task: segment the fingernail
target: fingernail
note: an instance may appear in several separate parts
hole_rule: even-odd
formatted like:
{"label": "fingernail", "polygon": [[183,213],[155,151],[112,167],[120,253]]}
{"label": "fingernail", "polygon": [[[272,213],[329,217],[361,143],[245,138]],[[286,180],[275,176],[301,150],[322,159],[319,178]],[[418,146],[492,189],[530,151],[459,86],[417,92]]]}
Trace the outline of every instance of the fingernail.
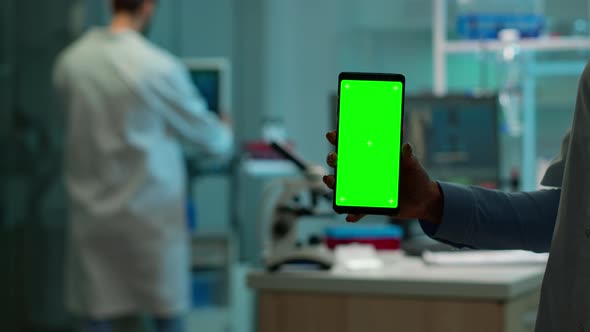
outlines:
{"label": "fingernail", "polygon": [[411,155],[413,150],[411,144],[407,143],[405,143],[402,149],[402,155],[403,157],[407,157],[407,156]]}
{"label": "fingernail", "polygon": [[328,155],[328,162],[331,163],[335,163],[336,159],[335,155],[332,153]]}

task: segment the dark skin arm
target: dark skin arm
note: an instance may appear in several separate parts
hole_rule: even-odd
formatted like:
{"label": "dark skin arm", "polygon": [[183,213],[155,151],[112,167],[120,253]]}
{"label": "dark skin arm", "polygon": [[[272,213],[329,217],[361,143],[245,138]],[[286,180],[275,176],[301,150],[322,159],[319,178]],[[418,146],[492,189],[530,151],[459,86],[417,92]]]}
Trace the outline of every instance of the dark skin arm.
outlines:
{"label": "dark skin arm", "polygon": [[[406,143],[402,147],[402,155],[400,167],[400,207],[399,214],[391,217],[398,219],[418,219],[431,222],[437,224],[441,223],[443,206],[443,195],[437,182],[431,179],[413,153],[412,146]],[[334,190],[335,179],[334,175],[328,175],[323,178],[324,183],[330,188]],[[330,167],[334,168],[337,163],[337,157],[336,153],[330,153],[327,158],[327,162]],[[345,219],[349,222],[357,222],[362,219],[364,215],[349,214]],[[336,145],[337,134],[334,130],[326,135],[327,139],[332,145]]]}

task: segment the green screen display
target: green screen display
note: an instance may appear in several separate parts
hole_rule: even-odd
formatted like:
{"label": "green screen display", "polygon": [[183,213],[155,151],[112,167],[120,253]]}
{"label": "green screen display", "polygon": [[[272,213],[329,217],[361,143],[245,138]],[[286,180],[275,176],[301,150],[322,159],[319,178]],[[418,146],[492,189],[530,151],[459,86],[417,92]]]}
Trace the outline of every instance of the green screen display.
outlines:
{"label": "green screen display", "polygon": [[340,90],[340,102],[339,115],[337,177],[335,202],[337,206],[382,208],[398,208],[399,167],[401,140],[401,129],[403,97],[403,87],[402,82],[380,81],[342,80]]}

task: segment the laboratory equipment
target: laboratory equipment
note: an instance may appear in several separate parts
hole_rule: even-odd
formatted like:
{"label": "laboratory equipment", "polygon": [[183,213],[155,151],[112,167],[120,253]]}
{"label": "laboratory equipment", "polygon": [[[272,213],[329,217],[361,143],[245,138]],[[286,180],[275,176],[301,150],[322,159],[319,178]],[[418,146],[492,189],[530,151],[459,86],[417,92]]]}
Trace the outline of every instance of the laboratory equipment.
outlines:
{"label": "laboratory equipment", "polygon": [[477,96],[461,95],[449,95],[442,97],[438,97],[431,95],[415,95],[406,97],[405,106],[405,140],[413,145],[415,153],[424,167],[433,179],[469,185],[477,185],[489,188],[500,188],[500,171],[498,133],[499,129],[499,110],[498,99],[496,95],[481,95]]}
{"label": "laboratory equipment", "polygon": [[189,71],[190,78],[201,95],[205,100],[209,110],[216,113],[227,112],[231,112],[231,68],[229,60],[225,58],[188,58],[183,60]]}
{"label": "laboratory equipment", "polygon": [[504,123],[502,131],[513,137],[519,137],[522,132],[522,118],[521,111],[523,106],[522,101],[522,84],[524,76],[522,59],[518,42],[521,36],[518,30],[512,29],[504,29],[499,32],[499,39],[505,45],[500,53],[499,58],[499,62],[501,74],[501,86],[499,92],[499,101],[503,111]]}
{"label": "laboratory equipment", "polygon": [[277,117],[267,117],[263,120],[262,131],[262,139],[267,142],[275,141],[276,142],[285,143],[288,139],[285,124],[281,118]]}
{"label": "laboratory equipment", "polygon": [[[322,176],[328,173],[322,166],[309,164],[298,157],[279,143],[273,142],[272,145],[274,149],[296,165],[304,174],[304,178],[278,180],[272,183],[266,188],[261,207],[259,221],[260,238],[263,243],[263,255],[264,265],[272,272],[286,266],[313,266],[314,268],[327,269],[331,268],[333,264],[333,255],[327,247],[320,241],[312,241],[304,245],[297,240],[296,231],[296,225],[299,219],[305,216],[331,216],[335,214],[328,208],[322,210],[319,204],[320,200],[328,201],[332,200],[332,194],[322,181]],[[278,198],[273,199],[266,197],[279,189]],[[270,218],[268,224],[265,211],[271,209]]]}

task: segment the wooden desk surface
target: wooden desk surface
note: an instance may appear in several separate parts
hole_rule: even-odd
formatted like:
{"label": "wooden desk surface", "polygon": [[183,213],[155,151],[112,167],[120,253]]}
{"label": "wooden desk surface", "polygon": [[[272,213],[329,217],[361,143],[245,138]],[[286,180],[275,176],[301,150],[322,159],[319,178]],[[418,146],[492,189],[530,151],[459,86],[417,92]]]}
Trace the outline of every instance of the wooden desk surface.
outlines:
{"label": "wooden desk surface", "polygon": [[406,257],[387,264],[384,269],[376,271],[345,271],[336,269],[332,271],[310,271],[270,273],[263,271],[253,272],[248,277],[248,284],[252,289],[267,291],[307,292],[328,294],[367,295],[439,298],[471,299],[488,300],[507,300],[536,291],[540,288],[545,267],[544,265],[517,266],[484,266],[458,267],[425,265],[420,259]]}

